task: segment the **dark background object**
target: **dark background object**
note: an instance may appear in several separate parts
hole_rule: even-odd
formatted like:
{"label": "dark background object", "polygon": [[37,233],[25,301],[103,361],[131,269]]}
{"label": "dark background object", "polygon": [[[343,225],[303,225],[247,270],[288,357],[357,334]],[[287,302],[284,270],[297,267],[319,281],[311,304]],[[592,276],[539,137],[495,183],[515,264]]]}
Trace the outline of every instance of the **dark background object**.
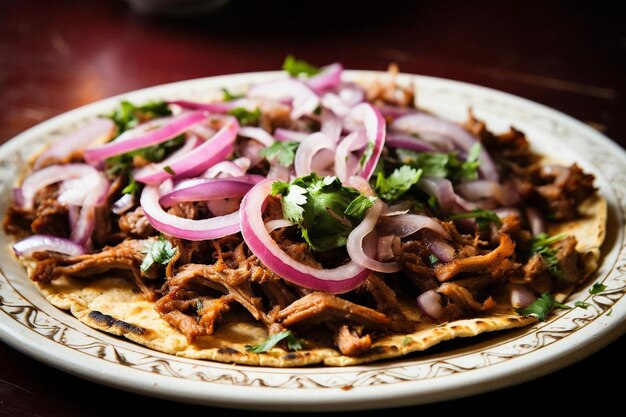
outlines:
{"label": "dark background object", "polygon": [[[287,53],[320,65],[340,60],[347,68],[384,70],[390,62],[398,63],[402,71],[465,81],[506,91],[558,109],[595,127],[624,147],[626,143],[626,75],[626,27],[617,2],[527,1],[434,2],[389,0],[371,5],[360,1],[232,1],[214,13],[184,19],[135,14],[125,2],[110,0],[71,1],[0,0],[0,143],[42,121],[76,107],[126,91],[179,80],[230,73],[278,69]],[[43,365],[0,343],[0,415],[23,416],[109,416],[124,410],[132,415],[220,413],[231,416],[238,412],[206,409],[138,396],[90,383]],[[626,342],[624,335],[610,346],[571,367],[521,385],[465,399],[404,409],[412,414],[445,415],[467,410],[500,413],[524,409],[524,414],[547,411],[532,399],[541,398],[550,411],[579,411],[582,404],[600,407],[607,400],[614,403],[621,390]]]}

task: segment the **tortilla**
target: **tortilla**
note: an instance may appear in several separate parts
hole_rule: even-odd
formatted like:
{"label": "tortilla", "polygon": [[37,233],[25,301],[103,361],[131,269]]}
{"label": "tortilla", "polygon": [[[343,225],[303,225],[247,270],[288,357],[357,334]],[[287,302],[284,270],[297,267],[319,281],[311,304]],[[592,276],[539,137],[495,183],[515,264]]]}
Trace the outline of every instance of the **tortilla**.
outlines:
{"label": "tortilla", "polygon": [[[266,326],[255,320],[248,314],[234,310],[222,319],[212,335],[200,337],[194,344],[188,343],[184,335],[164,321],[155,310],[152,302],[147,301],[130,280],[113,277],[94,279],[83,279],[63,277],[48,283],[37,283],[38,288],[51,304],[61,309],[68,310],[77,318],[90,327],[123,337],[154,350],[188,358],[271,367],[294,367],[317,364],[332,366],[349,366],[404,356],[413,352],[423,351],[443,341],[464,337],[472,337],[482,333],[521,327],[535,323],[536,319],[523,317],[517,314],[506,300],[499,300],[496,309],[486,316],[438,324],[423,318],[414,300],[400,300],[400,307],[407,317],[419,323],[416,331],[410,334],[395,334],[382,337],[374,342],[370,351],[363,355],[354,357],[343,355],[333,346],[332,342],[325,343],[323,334],[305,337],[304,349],[296,352],[286,351],[279,347],[274,347],[266,353],[248,353],[244,346],[260,344],[268,337]],[[579,206],[582,215],[579,219],[548,226],[550,234],[564,232],[575,236],[578,241],[577,249],[583,254],[588,274],[592,274],[598,267],[601,246],[606,233],[607,205],[603,198],[594,195]],[[554,295],[557,300],[564,301],[575,287]]]}

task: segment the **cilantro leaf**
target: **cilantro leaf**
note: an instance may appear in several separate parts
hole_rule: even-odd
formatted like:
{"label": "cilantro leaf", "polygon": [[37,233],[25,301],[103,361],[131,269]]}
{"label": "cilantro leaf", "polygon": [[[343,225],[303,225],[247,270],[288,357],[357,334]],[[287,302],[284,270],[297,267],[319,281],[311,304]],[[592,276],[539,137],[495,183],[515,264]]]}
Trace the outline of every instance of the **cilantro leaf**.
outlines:
{"label": "cilantro leaf", "polygon": [[530,253],[540,255],[549,272],[554,276],[558,278],[563,278],[563,272],[560,267],[558,259],[556,256],[557,251],[549,246],[563,239],[566,235],[562,233],[550,237],[547,233],[540,233],[531,240],[531,246]]}
{"label": "cilantro leaf", "polygon": [[282,69],[287,72],[292,76],[295,77],[301,76],[310,77],[319,73],[321,69],[312,65],[305,61],[296,59],[293,55],[288,55],[285,59],[283,64]]}
{"label": "cilantro leaf", "polygon": [[475,180],[478,176],[477,169],[481,163],[478,160],[481,150],[481,144],[477,144],[473,145],[469,152],[466,160],[459,159],[456,152],[447,153],[427,152],[419,152],[403,149],[397,149],[396,152],[400,163],[412,166],[423,170],[423,175],[449,179],[455,183],[461,180]]}
{"label": "cilantro leaf", "polygon": [[405,336],[402,341],[401,344],[403,346],[405,346],[409,344],[414,340],[407,336]]}
{"label": "cilantro leaf", "polygon": [[384,200],[390,203],[395,201],[410,189],[415,184],[419,181],[423,171],[420,169],[414,169],[407,165],[403,165],[392,173],[389,177],[385,178],[382,172],[378,172],[375,189],[377,194]]}
{"label": "cilantro leaf", "polygon": [[142,273],[146,272],[154,263],[157,263],[165,265],[177,254],[177,248],[173,247],[172,244],[161,235],[158,240],[151,242],[146,245],[146,255],[140,267]]}
{"label": "cilantro leaf", "polygon": [[163,167],[163,170],[169,174],[175,176],[176,174],[176,172],[170,167],[172,166],[167,165]]}
{"label": "cilantro leaf", "polygon": [[518,314],[527,317],[534,317],[540,321],[545,321],[548,315],[553,308],[560,308],[569,309],[572,308],[555,300],[553,296],[549,293],[544,293],[527,307],[515,309]]}
{"label": "cilantro leaf", "polygon": [[307,190],[297,185],[289,186],[286,194],[282,193],[283,195],[281,201],[285,218],[294,223],[299,223],[303,221],[304,207],[303,207],[307,202],[307,195],[306,197]]}
{"label": "cilantro leaf", "polygon": [[165,101],[152,101],[140,106],[134,104],[125,100],[120,102],[120,107],[111,113],[111,114],[104,116],[113,120],[117,127],[117,135],[119,135],[125,131],[134,127],[143,122],[160,117],[171,115],[172,113],[168,105]]}
{"label": "cilantro leaf", "polygon": [[178,136],[160,144],[151,146],[108,158],[105,162],[106,171],[109,176],[116,176],[121,174],[124,172],[130,172],[133,166],[134,157],[140,157],[151,162],[160,162],[169,154],[174,150],[182,145],[185,139],[184,135],[182,134]]}
{"label": "cilantro leaf", "polygon": [[133,194],[139,191],[139,184],[132,175],[129,178],[129,182],[127,186],[122,190],[122,194]]}
{"label": "cilantro leaf", "polygon": [[254,353],[263,353],[268,351],[281,341],[284,340],[287,342],[288,348],[289,350],[296,351],[303,349],[303,341],[295,337],[290,330],[286,330],[268,337],[265,341],[260,344],[256,345],[246,345],[245,347],[246,351]]}
{"label": "cilantro leaf", "polygon": [[441,261],[440,260],[436,255],[432,254],[431,253],[428,257],[429,263],[432,265],[434,265]]}
{"label": "cilantro leaf", "polygon": [[295,141],[284,141],[286,142],[276,141],[270,146],[261,150],[259,154],[267,159],[268,161],[272,162],[276,160],[280,165],[287,167],[291,166],[294,162],[296,150],[297,150],[300,143]]}
{"label": "cilantro leaf", "polygon": [[354,218],[362,219],[367,211],[372,207],[374,202],[377,199],[374,197],[368,197],[364,195],[359,195],[350,203],[344,212],[347,216],[356,217]]}
{"label": "cilantro leaf", "polygon": [[230,101],[244,97],[245,97],[245,94],[235,94],[231,92],[226,88],[222,88],[223,94],[223,101],[227,102]]}
{"label": "cilantro leaf", "polygon": [[595,282],[592,287],[589,291],[589,292],[591,295],[595,295],[601,293],[606,290],[607,286],[598,282]]}
{"label": "cilantro leaf", "polygon": [[243,107],[237,107],[228,111],[228,114],[234,116],[238,121],[242,125],[250,125],[258,122],[261,116],[261,112],[259,108],[257,108],[253,111],[250,111]]}
{"label": "cilantro leaf", "polygon": [[579,307],[585,309],[586,309],[591,306],[591,304],[586,302],[578,301],[577,300],[574,304],[575,307]]}
{"label": "cilantro leaf", "polygon": [[365,165],[369,160],[372,157],[375,145],[371,142],[368,142],[365,149],[360,158],[359,163],[361,167],[365,166]]}
{"label": "cilantro leaf", "polygon": [[284,217],[299,226],[302,235],[306,242],[316,251],[324,251],[345,245],[349,234],[360,222],[365,214],[368,203],[358,191],[350,187],[344,187],[336,177],[320,177],[313,173],[308,176],[297,178],[288,184],[279,181],[273,182],[273,195],[280,195]]}
{"label": "cilantro leaf", "polygon": [[499,228],[502,224],[501,220],[495,212],[490,210],[474,209],[473,211],[465,213],[459,213],[449,216],[449,220],[466,219],[473,218],[476,222],[478,229],[482,231],[487,230],[490,224],[494,224]]}

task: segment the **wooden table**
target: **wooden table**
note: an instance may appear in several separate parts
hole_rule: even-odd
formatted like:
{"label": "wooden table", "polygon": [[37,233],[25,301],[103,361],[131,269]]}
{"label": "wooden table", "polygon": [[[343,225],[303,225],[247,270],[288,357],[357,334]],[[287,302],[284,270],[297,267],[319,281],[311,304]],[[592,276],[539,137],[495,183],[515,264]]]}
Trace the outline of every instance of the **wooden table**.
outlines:
{"label": "wooden table", "polygon": [[[433,2],[387,1],[372,8],[358,2],[309,1],[301,12],[289,1],[246,2],[233,0],[220,13],[191,19],[142,16],[132,12],[125,3],[111,0],[69,1],[0,0],[0,142],[6,141],[18,133],[54,115],[118,93],[167,82],[228,73],[277,69],[288,52],[317,64],[341,61],[348,68],[383,70],[393,60],[403,71],[466,81],[502,90],[554,107],[599,129],[621,145],[626,147],[626,76],[626,28],[615,6],[597,1],[582,6],[567,2],[519,2],[519,6],[502,6],[510,2]],[[0,343],[0,415],[110,416],[123,410],[146,415],[154,411],[182,414],[212,412],[206,409],[138,396],[87,382],[44,365]],[[411,413],[448,414],[468,408],[493,412],[493,402],[503,400],[507,407],[497,412],[522,409],[529,413],[546,411],[531,402],[534,395],[551,398],[551,409],[579,411],[579,401],[598,406],[623,390],[621,382],[607,383],[609,377],[623,375],[626,340],[624,335],[610,346],[570,367],[534,381],[484,395],[411,409]],[[556,400],[551,394],[557,390],[570,394]],[[235,411],[218,411],[230,415]]]}

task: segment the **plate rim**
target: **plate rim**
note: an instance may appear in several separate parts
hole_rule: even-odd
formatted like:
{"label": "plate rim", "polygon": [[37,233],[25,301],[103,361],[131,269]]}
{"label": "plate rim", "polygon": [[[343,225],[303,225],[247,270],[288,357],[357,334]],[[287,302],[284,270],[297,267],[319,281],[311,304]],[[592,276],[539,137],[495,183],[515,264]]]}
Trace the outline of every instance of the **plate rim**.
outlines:
{"label": "plate rim", "polygon": [[[351,410],[377,408],[424,403],[476,394],[494,389],[517,384],[553,372],[589,355],[610,343],[626,331],[626,304],[617,302],[613,307],[619,307],[620,315],[615,317],[606,324],[605,331],[596,331],[603,337],[585,337],[584,329],[573,332],[578,348],[555,361],[553,356],[562,350],[556,341],[539,352],[531,352],[526,355],[542,366],[532,368],[532,372],[521,373],[525,361],[502,362],[486,368],[471,370],[472,374],[478,380],[486,379],[489,384],[464,384],[463,378],[457,378],[453,375],[438,377],[428,380],[431,389],[421,391],[416,396],[415,385],[424,385],[424,381],[414,381],[397,384],[357,387],[345,391],[339,389],[303,390],[301,395],[295,393],[301,390],[271,387],[272,392],[284,392],[290,395],[270,398],[266,396],[268,388],[234,386],[232,390],[222,389],[215,395],[200,395],[195,391],[177,389],[170,386],[171,378],[156,374],[152,382],[145,381],[139,385],[132,377],[136,371],[125,367],[121,373],[129,380],[112,381],[108,372],[91,373],[102,361],[92,357],[86,358],[90,367],[77,366],[70,360],[62,359],[63,355],[48,356],[51,347],[36,343],[37,339],[50,340],[34,332],[16,331],[4,320],[0,320],[0,339],[16,349],[42,362],[74,375],[106,385],[149,396],[199,404],[236,408],[272,410],[285,408],[308,410]],[[60,114],[38,124],[10,139],[0,147],[0,153],[9,152],[30,137],[48,135],[59,126],[96,114],[97,109],[111,107],[122,99],[131,99],[135,96],[157,96],[161,91],[204,84],[246,84],[245,80],[269,79],[278,76],[284,76],[283,71],[261,71],[199,78],[163,84],[131,91],[103,99]],[[415,80],[415,84],[426,83],[450,86],[452,90],[459,89],[514,101],[563,121],[577,129],[582,130],[604,146],[610,148],[626,162],[626,153],[617,143],[567,114],[528,99],[484,86],[436,77],[402,73],[400,80]],[[381,71],[345,70],[346,78],[379,77],[386,73]],[[27,345],[18,336],[34,338],[33,346]],[[187,380],[181,384],[203,385],[212,383]],[[623,212],[619,212],[619,225],[622,235],[624,226]]]}

